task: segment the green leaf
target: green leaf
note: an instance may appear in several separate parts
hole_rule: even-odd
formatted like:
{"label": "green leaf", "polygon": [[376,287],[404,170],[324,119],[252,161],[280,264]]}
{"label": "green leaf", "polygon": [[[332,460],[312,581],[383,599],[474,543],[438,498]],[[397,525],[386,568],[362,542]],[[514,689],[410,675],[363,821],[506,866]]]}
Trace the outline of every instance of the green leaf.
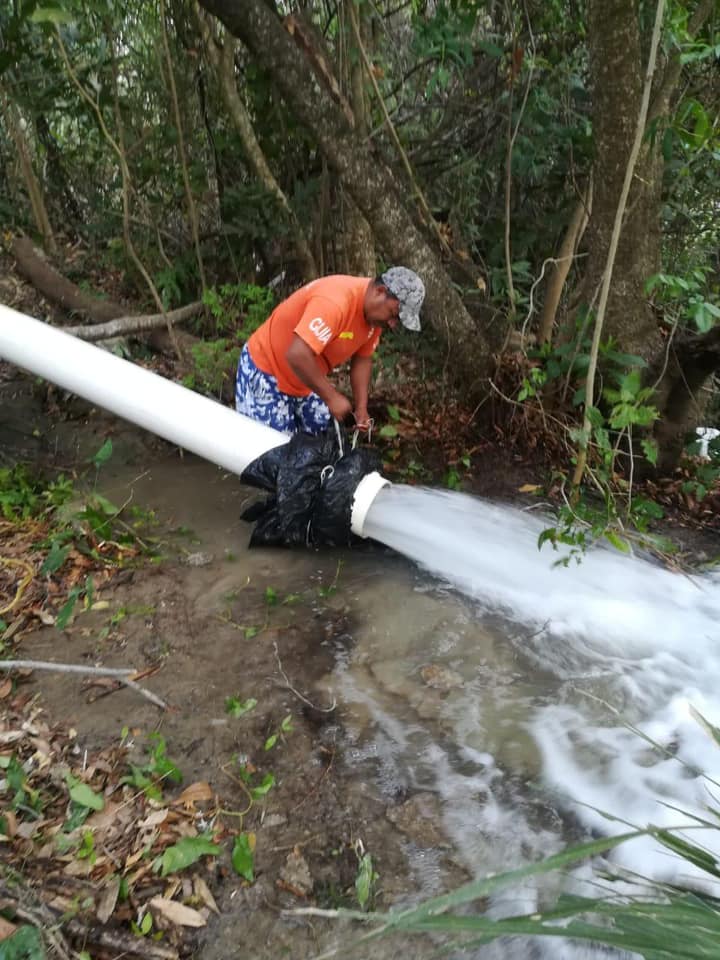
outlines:
{"label": "green leaf", "polygon": [[276,605],[278,602],[278,595],[276,590],[272,587],[268,586],[265,591],[265,601],[268,606]]}
{"label": "green leaf", "polygon": [[82,591],[80,587],[74,587],[70,592],[67,600],[60,610],[56,619],[55,626],[60,630],[64,629],[71,618],[77,601]]}
{"label": "green leaf", "polygon": [[109,437],[95,454],[92,459],[92,462],[96,468],[99,468],[109,460],[112,455],[113,449],[113,445],[111,440]]}
{"label": "green leaf", "polygon": [[279,733],[275,733],[266,739],[264,746],[265,751],[269,751],[276,743],[279,737]]}
{"label": "green leaf", "polygon": [[58,540],[53,540],[51,544],[50,550],[41,567],[40,572],[42,576],[50,575],[60,569],[64,563],[71,548],[71,545],[61,546]]}
{"label": "green leaf", "polygon": [[275,783],[275,776],[271,773],[267,773],[260,785],[251,788],[250,793],[253,800],[259,799],[267,794],[274,785]]}
{"label": "green leaf", "polygon": [[605,538],[618,550],[626,554],[630,552],[630,547],[627,541],[622,538],[614,531],[610,530],[606,530],[604,533]]}
{"label": "green leaf", "polygon": [[225,712],[235,718],[240,717],[252,710],[257,704],[257,700],[252,698],[242,701],[235,697],[228,697],[225,701]]}
{"label": "green leaf", "polygon": [[712,315],[707,311],[705,302],[697,302],[692,313],[693,319],[697,328],[700,333],[707,333],[714,325],[714,321]]}
{"label": "green leaf", "polygon": [[504,56],[504,52],[502,48],[488,40],[479,40],[477,43],[477,48],[492,57],[498,59]]}
{"label": "green leaf", "polygon": [[394,438],[398,436],[398,431],[395,427],[390,424],[386,424],[380,429],[379,434],[380,437],[389,439]]}
{"label": "green leaf", "polygon": [[400,412],[397,406],[389,404],[387,407],[387,412],[392,420],[397,421],[400,419]]}
{"label": "green leaf", "polygon": [[641,440],[641,444],[645,457],[652,465],[656,465],[657,461],[658,453],[659,452],[657,443],[654,439],[643,438]]}
{"label": "green leaf", "polygon": [[154,869],[159,870],[162,877],[179,871],[196,862],[202,857],[207,855],[216,856],[221,852],[221,848],[206,837],[184,837],[176,844],[165,849],[163,853],[155,862]]}
{"label": "green leaf", "polygon": [[373,869],[372,858],[369,853],[365,853],[361,858],[355,882],[355,887],[357,899],[362,909],[364,909],[369,901],[376,875]]}
{"label": "green leaf", "polygon": [[65,779],[69,789],[69,794],[72,801],[82,807],[98,811],[104,810],[104,800],[102,796],[94,792],[91,788],[68,772]]}
{"label": "green leaf", "polygon": [[46,956],[44,949],[41,935],[36,928],[28,925],[22,925],[12,935],[0,943],[0,960],[45,960]]}
{"label": "green leaf", "polygon": [[243,833],[236,837],[232,852],[231,861],[236,873],[251,883],[254,881],[254,834]]}
{"label": "green leaf", "polygon": [[97,493],[94,493],[91,499],[90,504],[95,507],[99,508],[102,513],[108,516],[115,516],[120,512],[119,508],[106,498]]}

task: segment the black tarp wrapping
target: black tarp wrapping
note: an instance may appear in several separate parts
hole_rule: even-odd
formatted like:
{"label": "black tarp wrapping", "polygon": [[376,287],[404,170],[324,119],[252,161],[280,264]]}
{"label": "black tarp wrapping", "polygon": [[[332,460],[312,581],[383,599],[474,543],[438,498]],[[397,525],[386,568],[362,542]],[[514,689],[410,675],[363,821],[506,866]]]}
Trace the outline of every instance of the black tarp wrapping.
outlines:
{"label": "black tarp wrapping", "polygon": [[380,470],[380,456],[368,447],[351,449],[345,435],[331,429],[320,435],[294,434],[287,444],[271,449],[251,463],[240,477],[245,483],[270,491],[273,495],[263,502],[255,503],[243,513],[242,519],[256,523],[250,541],[251,546],[284,546],[349,545],[356,540],[350,529],[353,497],[359,482],[366,474]]}

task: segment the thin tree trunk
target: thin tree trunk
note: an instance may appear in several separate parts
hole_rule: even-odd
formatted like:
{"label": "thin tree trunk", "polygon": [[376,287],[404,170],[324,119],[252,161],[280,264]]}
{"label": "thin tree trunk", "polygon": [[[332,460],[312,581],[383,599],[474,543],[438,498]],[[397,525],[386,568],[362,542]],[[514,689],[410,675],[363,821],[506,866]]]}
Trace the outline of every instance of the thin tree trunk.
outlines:
{"label": "thin tree trunk", "polygon": [[567,228],[557,256],[551,266],[548,278],[544,302],[539,323],[538,339],[540,343],[551,343],[559,304],[573,257],[587,225],[592,205],[592,175],[584,193],[577,203]]}
{"label": "thin tree trunk", "polygon": [[164,52],[166,61],[173,113],[178,137],[178,149],[184,186],[188,208],[188,213],[203,294],[207,287],[206,279],[199,238],[198,216],[190,183],[182,122],[177,93],[172,59],[168,39],[164,0],[160,0],[161,32]]}
{"label": "thin tree trunk", "polygon": [[17,151],[17,155],[31,206],[33,216],[38,232],[43,239],[43,244],[48,253],[57,254],[57,246],[45,204],[42,188],[33,168],[30,148],[16,106],[4,92],[0,90],[0,102],[6,126]]}
{"label": "thin tree trunk", "polygon": [[316,265],[306,236],[299,224],[288,199],[273,174],[255,134],[252,122],[238,91],[235,73],[235,56],[236,40],[227,34],[219,51],[206,17],[196,4],[197,19],[203,38],[205,50],[217,78],[225,104],[242,143],[245,156],[256,177],[275,198],[288,217],[292,228],[295,246],[304,278],[309,281],[318,275]]}
{"label": "thin tree trunk", "polygon": [[[361,38],[365,30],[368,12],[366,4],[361,2],[355,9],[355,0],[346,0],[338,12],[343,16],[345,49],[345,69],[349,98],[355,120],[355,127],[360,137],[367,138],[369,129],[369,106],[366,94],[361,56],[356,40],[356,35]],[[373,277],[376,272],[376,256],[372,230],[352,199],[346,192],[342,191],[346,207],[345,212],[344,250],[346,257],[346,269],[348,273]]]}

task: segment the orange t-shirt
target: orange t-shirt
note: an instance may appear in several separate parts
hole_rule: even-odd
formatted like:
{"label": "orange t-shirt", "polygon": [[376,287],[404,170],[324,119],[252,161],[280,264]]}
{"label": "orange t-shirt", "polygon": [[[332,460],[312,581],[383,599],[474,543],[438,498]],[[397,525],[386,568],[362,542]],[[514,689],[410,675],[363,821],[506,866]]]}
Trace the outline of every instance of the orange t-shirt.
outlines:
{"label": "orange t-shirt", "polygon": [[259,369],[274,376],[281,391],[294,396],[307,396],[311,391],[294,373],[287,362],[286,355],[295,333],[314,351],[323,374],[327,373],[354,355],[369,356],[375,351],[380,338],[380,328],[369,327],[364,318],[364,298],[370,279],[344,275],[332,275],[313,281],[299,289],[277,307],[265,323],[250,336],[247,346],[252,360]]}

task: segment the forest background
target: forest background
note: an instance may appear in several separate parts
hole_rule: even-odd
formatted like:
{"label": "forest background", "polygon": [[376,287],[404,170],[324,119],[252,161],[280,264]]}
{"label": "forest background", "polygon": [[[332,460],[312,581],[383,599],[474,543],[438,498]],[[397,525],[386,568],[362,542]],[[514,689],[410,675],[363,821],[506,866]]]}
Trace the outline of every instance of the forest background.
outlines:
{"label": "forest background", "polygon": [[[560,504],[559,521],[542,536],[581,548],[599,536],[626,550],[638,531],[646,538],[668,507],[716,531],[720,522],[720,442],[715,438],[698,457],[696,427],[720,427],[720,225],[720,10],[717,0],[336,0],[201,0],[158,0],[120,4],[106,0],[12,0],[0,6],[0,302],[38,316],[225,402],[232,402],[234,370],[242,344],[280,298],[308,279],[335,271],[373,275],[392,263],[420,272],[427,286],[423,334],[385,337],[376,365],[372,412],[387,471],[406,480],[470,483],[492,495],[488,465],[510,457],[509,489],[548,494]],[[100,610],[95,590],[145,550],[134,527],[111,528],[121,511],[97,496],[61,526],[57,509],[75,498],[69,477],[36,487],[5,456],[0,464],[3,552],[0,574],[2,653],[37,621],[65,630],[78,610]],[[647,957],[708,956],[715,948],[718,930],[682,902],[673,941],[661,926],[652,945],[635,947]],[[49,802],[12,755],[1,756],[17,810],[31,802],[63,823],[68,801],[62,783]],[[166,901],[143,914],[153,878],[141,876],[121,919],[138,939],[160,918],[174,924]],[[375,878],[370,856],[347,846],[349,879],[364,910]],[[84,766],[67,780],[74,830],[102,800],[83,788]],[[232,829],[234,871],[252,883],[254,833]],[[18,707],[11,736],[23,730],[34,701],[8,679],[0,696]],[[162,780],[175,771],[161,738],[138,776]],[[266,741],[268,713],[257,719],[258,755],[290,730],[287,716]],[[187,862],[157,861],[171,873],[215,852],[201,840]],[[716,860],[685,844],[679,852],[717,877]],[[279,771],[301,770],[309,748],[301,742]],[[277,598],[271,587],[257,599],[259,623]],[[72,755],[71,739],[57,735],[52,745],[64,762]],[[239,717],[251,702],[230,698],[225,711]],[[452,900],[459,905],[488,891],[475,886]],[[529,462],[541,469],[541,483],[526,483]],[[602,939],[597,929],[571,928],[574,936]],[[76,859],[90,862],[95,852],[84,840]],[[91,462],[96,471],[111,453],[105,444]],[[32,863],[17,832],[18,864]],[[296,669],[310,660],[301,634]],[[267,778],[250,789],[260,798],[273,786]],[[257,677],[267,677],[276,664],[257,661]],[[130,826],[147,814],[141,794]],[[14,832],[7,815],[0,820],[3,835]],[[677,838],[659,838],[678,851]],[[697,931],[698,953],[687,945]]]}
{"label": "forest background", "polygon": [[147,357],[148,346],[175,356],[185,384],[229,401],[240,345],[280,298],[311,277],[333,272],[375,275],[386,265],[402,263],[420,272],[427,286],[423,337],[387,338],[380,359],[375,414],[387,458],[406,476],[424,478],[427,464],[403,448],[403,440],[437,439],[446,483],[457,485],[487,441],[542,459],[565,505],[556,536],[576,541],[590,530],[621,544],[624,529],[657,519],[660,480],[686,507],[711,502],[719,474],[715,442],[708,461],[682,460],[697,426],[717,425],[720,346],[718,187],[718,5],[712,0],[655,4],[623,0],[340,2],[174,2],[143,3],[14,1],[0,13],[0,209],[6,249],[18,269],[55,307],[52,318],[88,339],[135,335],[114,347]]}

